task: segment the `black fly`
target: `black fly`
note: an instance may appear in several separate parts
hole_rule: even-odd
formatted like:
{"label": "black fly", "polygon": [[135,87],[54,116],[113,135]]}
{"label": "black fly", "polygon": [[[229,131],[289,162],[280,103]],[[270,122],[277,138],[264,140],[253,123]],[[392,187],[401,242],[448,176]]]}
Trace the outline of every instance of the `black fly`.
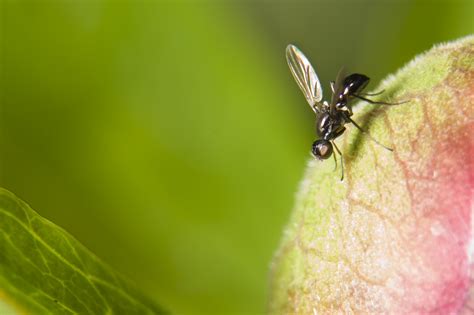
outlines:
{"label": "black fly", "polygon": [[[297,83],[305,96],[307,101],[317,116],[316,132],[318,139],[312,144],[312,152],[315,157],[320,160],[327,159],[333,154],[333,146],[341,158],[341,162],[342,174],[341,181],[344,177],[344,169],[342,153],[336,145],[334,140],[343,134],[346,129],[344,125],[351,122],[355,127],[365,134],[372,140],[386,149],[392,151],[392,149],[382,144],[375,139],[365,130],[360,127],[351,117],[353,115],[350,101],[355,98],[374,104],[385,105],[397,105],[402,103],[389,103],[370,100],[365,96],[372,96],[380,94],[383,92],[370,94],[362,92],[369,82],[369,78],[365,75],[356,73],[346,76],[341,69],[335,81],[331,82],[332,95],[331,102],[322,101],[322,90],[321,85],[314,69],[308,60],[300,50],[295,45],[288,45],[286,49],[286,56],[289,67]],[[334,158],[337,167],[337,161],[334,153]]]}

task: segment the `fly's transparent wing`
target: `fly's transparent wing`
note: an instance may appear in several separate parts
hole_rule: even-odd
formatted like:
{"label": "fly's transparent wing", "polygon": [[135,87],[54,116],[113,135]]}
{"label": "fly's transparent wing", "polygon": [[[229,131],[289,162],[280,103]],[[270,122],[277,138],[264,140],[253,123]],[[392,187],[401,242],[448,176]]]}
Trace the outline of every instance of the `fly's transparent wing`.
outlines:
{"label": "fly's transparent wing", "polygon": [[316,113],[318,106],[322,99],[322,90],[321,85],[314,69],[304,54],[295,46],[290,44],[286,49],[286,58],[291,72],[309,104]]}
{"label": "fly's transparent wing", "polygon": [[344,86],[344,80],[346,76],[346,71],[344,67],[342,67],[339,71],[334,84],[334,90],[331,101],[330,106],[333,111],[334,107],[338,101],[339,95],[343,93],[345,87]]}

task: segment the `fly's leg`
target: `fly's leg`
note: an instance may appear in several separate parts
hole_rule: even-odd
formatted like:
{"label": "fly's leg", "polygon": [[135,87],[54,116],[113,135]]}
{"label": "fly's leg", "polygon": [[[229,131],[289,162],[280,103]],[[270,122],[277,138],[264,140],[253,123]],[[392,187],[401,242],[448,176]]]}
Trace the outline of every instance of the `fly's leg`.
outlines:
{"label": "fly's leg", "polygon": [[409,102],[407,101],[399,102],[395,103],[391,103],[379,101],[374,101],[366,98],[360,95],[354,94],[351,95],[359,99],[367,102],[371,104],[384,105],[399,105]]}
{"label": "fly's leg", "polygon": [[381,90],[381,91],[374,93],[364,93],[358,94],[361,96],[374,96],[382,94],[384,91],[385,93],[385,90]]}
{"label": "fly's leg", "polygon": [[369,132],[365,130],[356,123],[356,122],[346,115],[346,118],[358,129],[363,133],[367,135],[370,139],[379,145],[390,151],[393,151],[393,149],[388,147],[384,145],[378,141],[373,137],[371,136]]}
{"label": "fly's leg", "polygon": [[337,159],[334,153],[333,154],[335,166],[334,171],[338,170],[337,169]]}
{"label": "fly's leg", "polygon": [[332,144],[338,153],[339,153],[341,161],[341,167],[342,171],[341,180],[342,182],[344,178],[344,167],[343,156],[341,152],[333,140],[332,143]]}

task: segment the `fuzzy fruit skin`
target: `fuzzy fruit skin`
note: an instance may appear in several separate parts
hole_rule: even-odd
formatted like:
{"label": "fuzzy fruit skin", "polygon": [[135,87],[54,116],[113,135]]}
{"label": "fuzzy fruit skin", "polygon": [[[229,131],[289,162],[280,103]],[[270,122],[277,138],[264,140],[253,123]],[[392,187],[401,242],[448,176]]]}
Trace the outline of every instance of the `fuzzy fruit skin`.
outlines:
{"label": "fuzzy fruit skin", "polygon": [[297,200],[280,247],[272,262],[268,312],[275,314],[474,314],[473,262],[474,246],[472,223],[474,180],[474,37],[470,36],[448,44],[437,46],[414,60],[375,90],[385,89],[386,101],[410,100],[408,104],[388,107],[366,106],[362,109],[357,108],[355,120],[361,122],[377,139],[393,148],[393,153],[378,146],[351,127],[341,139],[346,165],[346,179],[341,183],[330,162],[311,161],[301,185]]}

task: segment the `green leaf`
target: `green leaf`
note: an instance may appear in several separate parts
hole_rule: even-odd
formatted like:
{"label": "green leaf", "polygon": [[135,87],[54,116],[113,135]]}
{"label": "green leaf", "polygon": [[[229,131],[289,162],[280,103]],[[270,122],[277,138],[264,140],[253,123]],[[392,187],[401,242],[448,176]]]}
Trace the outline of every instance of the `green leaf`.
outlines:
{"label": "green leaf", "polygon": [[392,147],[394,152],[387,151],[351,126],[338,142],[343,149],[345,164],[345,180],[340,183],[340,167],[336,173],[332,161],[310,161],[305,177],[301,184],[296,204],[279,250],[273,260],[269,312],[276,314],[297,314],[358,313],[367,314],[472,313],[474,297],[471,279],[474,243],[472,235],[472,199],[474,168],[474,37],[470,36],[451,43],[436,46],[428,52],[417,57],[394,76],[389,77],[374,91],[385,90],[379,99],[390,101],[409,100],[409,103],[397,106],[382,106],[368,105],[356,110],[355,120],[361,123],[379,141]]}
{"label": "green leaf", "polygon": [[[0,189],[0,314],[160,314],[164,311],[145,297],[102,262],[69,234],[49,221],[43,218],[22,201],[7,190]],[[120,250],[119,243],[116,250]]]}

